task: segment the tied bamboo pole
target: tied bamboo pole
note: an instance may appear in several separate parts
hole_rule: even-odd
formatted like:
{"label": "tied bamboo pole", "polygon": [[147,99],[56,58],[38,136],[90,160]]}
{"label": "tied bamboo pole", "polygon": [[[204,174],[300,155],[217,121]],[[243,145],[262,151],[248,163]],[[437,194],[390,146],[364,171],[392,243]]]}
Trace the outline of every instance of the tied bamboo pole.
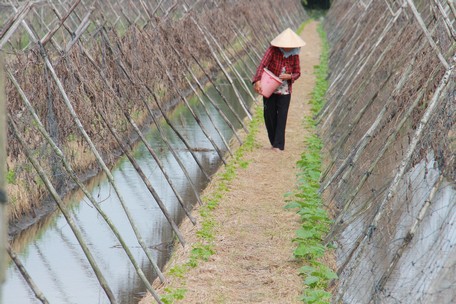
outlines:
{"label": "tied bamboo pole", "polygon": [[410,228],[405,235],[400,246],[395,253],[391,262],[388,268],[384,273],[377,283],[375,287],[375,293],[373,294],[369,303],[377,297],[379,293],[383,290],[389,278],[392,274],[404,252],[406,248],[410,243],[414,237],[421,223],[426,215],[429,208],[443,181],[443,175],[441,175],[436,181],[428,197],[424,202],[417,217]]}
{"label": "tied bamboo pole", "polygon": [[[200,127],[203,133],[210,142],[216,151],[224,165],[228,164],[227,163],[224,157],[223,153],[214,141],[207,130],[202,123],[199,117],[198,116],[191,107],[187,98],[186,97],[177,86],[173,86],[174,89],[185,104],[194,118],[197,123]],[[166,67],[166,65],[161,58],[158,57],[159,59],[156,58],[157,62],[164,68],[165,68],[165,73],[171,83],[175,83],[174,78],[170,73]]]}
{"label": "tied bamboo pole", "polygon": [[[150,145],[143,134],[140,129],[132,118],[130,114],[123,108],[122,103],[119,96],[117,96],[115,90],[106,78],[101,69],[95,62],[92,57],[87,51],[86,49],[81,46],[82,49],[87,58],[93,66],[98,72],[104,83],[108,88],[111,93],[115,96],[115,100],[120,109],[121,108],[124,115],[139,137],[149,152],[156,162],[176,197],[179,203],[183,209],[187,216],[193,224],[196,224],[196,220],[193,218],[185,204],[184,201],[178,192],[175,186],[167,172],[163,164],[156,153]],[[78,75],[81,82],[85,87],[83,88],[91,91],[90,95],[96,96],[95,89],[90,88],[89,89],[90,85],[82,82],[82,77]],[[152,189],[148,189],[153,193],[156,191]],[[152,187],[151,185],[147,185],[147,187]],[[114,50],[110,48],[112,51]]]}
{"label": "tied bamboo pole", "polygon": [[0,303],[2,296],[2,286],[5,279],[4,273],[6,265],[5,245],[7,244],[7,225],[6,206],[7,202],[6,187],[6,140],[7,142],[6,133],[6,118],[5,113],[6,105],[5,82],[3,63],[3,56],[0,52]]}
{"label": "tied bamboo pole", "polygon": [[[42,57],[48,70],[56,84],[65,104],[73,119],[77,127],[88,144],[92,152],[105,173],[110,183],[113,187],[125,212],[137,239],[143,249],[147,253],[147,246],[142,238],[129,210],[126,205],[124,200],[115,182],[112,174],[101,157],[98,151],[82,125],[80,120],[74,109],[72,104],[67,95],[60,80],[57,75],[49,59],[45,50],[37,36],[30,28],[24,20],[23,25],[34,42],[39,44]],[[115,299],[101,274],[97,269],[95,264],[91,263],[92,267],[97,275],[100,283],[110,299],[113,304]],[[145,280],[146,287],[153,294],[155,293],[148,282]],[[81,235],[80,242],[81,247],[84,251],[84,241]],[[47,186],[50,193],[55,190],[52,185]],[[36,163],[38,167],[35,167],[38,173],[40,168],[38,163]],[[87,252],[86,257],[91,255],[87,247]],[[43,171],[43,178],[49,181]],[[161,303],[157,296],[157,302]],[[60,199],[57,194],[54,195],[59,199]],[[17,139],[21,142],[21,137]]]}
{"label": "tied bamboo pole", "polygon": [[12,128],[13,133],[21,145],[27,158],[35,169],[38,174],[57,204],[58,207],[62,213],[76,238],[93,270],[108,299],[109,299],[110,303],[117,303],[115,297],[99,267],[89,249],[79,229],[71,216],[64,203],[58,194],[56,190],[48,178],[45,172],[31,152],[20,134],[14,121],[10,115],[9,119],[9,123]]}
{"label": "tied bamboo pole", "polygon": [[[386,206],[397,193],[400,183],[406,172],[406,170],[409,166],[413,155],[423,135],[426,126],[441,101],[440,97],[448,88],[447,86],[454,72],[454,65],[451,65],[444,74],[429,103],[418,125],[405,154],[396,172],[394,177],[389,186],[382,200],[375,210],[375,215],[371,223],[364,232],[358,238],[353,247],[348,255],[349,257],[339,269],[339,274],[347,265],[349,260],[355,257],[355,263],[358,262],[369,241],[372,237],[377,227],[380,220],[384,215],[386,208]],[[454,55],[452,61],[453,63],[456,59],[456,55]]]}
{"label": "tied bamboo pole", "polygon": [[196,25],[198,29],[201,33],[213,57],[217,64],[220,68],[229,82],[234,91],[235,94],[242,108],[247,116],[249,120],[252,120],[252,115],[249,110],[247,104],[242,97],[235,84],[231,77],[222,64],[220,60],[216,54],[212,46],[212,45],[207,37],[206,33],[195,19],[195,18],[191,17],[192,22]]}
{"label": "tied bamboo pole", "polygon": [[248,134],[249,131],[246,126],[243,119],[241,118],[237,112],[233,107],[231,103],[222,92],[219,87],[208,73],[204,68],[202,65],[194,55],[195,54],[191,54],[192,57],[195,62],[206,77],[220,96],[237,120],[241,125],[245,132]]}
{"label": "tied bamboo pole", "polygon": [[[347,200],[343,202],[343,210],[336,219],[333,224],[331,230],[327,235],[326,240],[329,240],[333,238],[336,231],[340,229],[341,225],[348,225],[348,223],[342,220],[343,216],[348,210],[351,205],[354,201],[357,195],[375,168],[379,165],[382,158],[391,145],[394,143],[402,128],[410,117],[413,111],[423,99],[425,90],[422,89],[418,94],[413,103],[408,108],[403,117],[397,124],[385,143],[375,158],[370,165],[367,171],[361,178]],[[354,154],[348,157],[353,157],[353,159],[350,163],[356,162],[367,144],[363,144],[364,140],[364,136],[357,145],[357,149],[354,149]],[[337,185],[337,188],[341,188],[345,182],[354,166],[349,166],[345,172]],[[434,78],[438,74],[439,70],[437,67],[431,75],[423,87],[424,88],[428,87]],[[371,138],[376,128],[377,123],[375,121],[372,128],[368,130],[365,137]],[[366,202],[366,204],[372,204],[371,200],[370,202]],[[364,209],[370,209],[370,206]]]}
{"label": "tied bamboo pole", "polygon": [[[242,146],[242,141],[237,133],[236,129],[226,116],[225,114],[217,104],[207,92],[194,73],[185,61],[184,64],[187,70],[190,74],[200,90],[207,99],[216,110],[233,132],[234,135],[237,139]],[[181,56],[179,52],[174,48],[173,48],[178,56]],[[187,79],[187,80],[190,86],[191,84],[188,78]],[[198,93],[194,90],[195,94],[197,94]],[[230,150],[230,154],[232,154]],[[229,149],[228,145],[227,148]],[[201,97],[200,100],[202,100]]]}
{"label": "tied bamboo pole", "polygon": [[38,299],[44,304],[48,304],[49,302],[42,292],[38,287],[29,274],[20,260],[17,256],[15,252],[14,253],[8,244],[6,248],[6,249],[11,259],[14,263],[25,280],[32,290],[36,297]]}
{"label": "tied bamboo pole", "polygon": [[[137,77],[136,82],[133,79],[132,74],[134,74],[134,71],[130,72],[125,66],[122,61],[118,60],[116,62],[127,78],[133,85],[139,85],[145,89],[148,93],[152,95],[152,98],[157,107],[157,108],[167,124],[186,147],[189,152],[196,163],[207,180],[211,180],[210,176],[206,172],[204,167],[194,152],[193,149],[185,138],[177,129],[171,121],[160,103],[160,99],[154,91],[148,84],[144,83],[140,77]],[[169,141],[168,141],[164,132],[160,132],[162,136],[162,140],[166,143],[170,150],[173,155],[186,175],[191,184],[193,189],[196,190],[194,183],[192,181],[179,157],[172,147]],[[144,96],[142,100],[146,108],[153,119],[156,126],[159,131],[160,131],[159,123],[157,120],[156,116],[148,103],[148,97]],[[106,44],[113,53],[116,53],[113,48],[106,34],[103,29],[102,33],[106,41]],[[202,203],[199,196],[198,191],[194,191],[200,205]],[[87,55],[87,52],[84,53]]]}
{"label": "tied bamboo pole", "polygon": [[105,123],[113,136],[116,140],[120,147],[122,151],[127,157],[137,172],[140,176],[147,188],[152,195],[156,202],[159,206],[162,212],[171,226],[173,230],[176,234],[182,246],[185,246],[185,241],[177,225],[161,199],[158,194],[152,186],[141,168],[138,163],[134,158],[132,154],[123,143],[121,139],[110,122],[107,119],[105,114],[99,109],[97,109],[97,112]]}
{"label": "tied bamboo pole", "polygon": [[[102,209],[87,188],[77,176],[64,154],[52,139],[50,135],[45,128],[27,97],[14,76],[9,71],[8,76],[20,95],[25,105],[31,114],[38,129],[52,148],[60,161],[62,162],[67,172],[75,183],[78,185],[95,208],[103,218],[119,241],[133,265],[138,275],[144,282],[147,287],[148,282],[138,263],[135,259],[131,251],[118,230],[107,215]],[[149,255],[147,250],[146,253],[156,272],[161,281],[164,283],[165,279],[162,273],[150,254]]]}

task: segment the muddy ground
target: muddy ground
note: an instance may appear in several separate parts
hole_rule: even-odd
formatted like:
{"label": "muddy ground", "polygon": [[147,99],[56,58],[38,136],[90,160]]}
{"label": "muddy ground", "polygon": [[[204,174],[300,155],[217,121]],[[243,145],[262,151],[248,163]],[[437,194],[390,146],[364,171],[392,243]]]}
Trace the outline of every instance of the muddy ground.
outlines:
{"label": "muddy ground", "polygon": [[[317,22],[313,21],[306,25],[301,35],[306,42],[300,54],[302,76],[294,83],[286,133],[286,144],[284,152],[275,152],[270,147],[264,125],[260,126],[257,136],[258,147],[245,154],[244,159],[249,162],[248,168],[238,170],[236,178],[230,184],[230,190],[222,199],[214,214],[216,223],[215,240],[215,254],[211,256],[207,262],[200,262],[198,266],[185,273],[185,278],[178,280],[168,275],[169,282],[156,288],[160,294],[165,288],[183,288],[187,290],[185,297],[180,303],[202,303],[206,304],[221,303],[233,304],[238,303],[303,303],[298,300],[303,288],[303,282],[297,271],[301,263],[294,259],[292,254],[295,247],[292,241],[300,224],[298,215],[293,211],[285,210],[286,199],[283,195],[295,189],[297,172],[296,163],[304,149],[304,141],[305,133],[303,125],[304,117],[310,115],[309,98],[315,83],[314,68],[319,62],[321,43],[317,30]],[[185,248],[178,246],[165,270],[176,264],[183,264],[187,262],[192,243],[197,241],[195,234],[198,228],[184,221],[181,227],[184,236],[188,243]],[[139,303],[155,303],[150,295]],[[210,184],[203,195],[215,189]],[[193,214],[198,219],[198,210],[194,209]]]}

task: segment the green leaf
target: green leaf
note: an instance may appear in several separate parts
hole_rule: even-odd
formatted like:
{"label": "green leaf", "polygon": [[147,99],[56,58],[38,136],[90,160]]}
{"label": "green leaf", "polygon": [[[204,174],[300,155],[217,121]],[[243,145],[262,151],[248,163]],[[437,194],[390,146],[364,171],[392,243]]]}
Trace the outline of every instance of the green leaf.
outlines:
{"label": "green leaf", "polygon": [[283,208],[288,209],[301,208],[301,206],[298,202],[294,201],[292,202],[291,202],[284,206],[286,207]]}
{"label": "green leaf", "polygon": [[320,280],[320,278],[315,276],[309,276],[305,279],[304,284],[305,284],[311,287],[314,287]]}
{"label": "green leaf", "polygon": [[322,265],[320,270],[320,274],[326,279],[330,280],[332,279],[336,279],[338,278],[337,274],[328,267],[324,265]]}
{"label": "green leaf", "polygon": [[299,274],[305,274],[310,275],[312,273],[316,270],[316,268],[308,265],[304,265],[306,266],[302,266],[299,270]]}

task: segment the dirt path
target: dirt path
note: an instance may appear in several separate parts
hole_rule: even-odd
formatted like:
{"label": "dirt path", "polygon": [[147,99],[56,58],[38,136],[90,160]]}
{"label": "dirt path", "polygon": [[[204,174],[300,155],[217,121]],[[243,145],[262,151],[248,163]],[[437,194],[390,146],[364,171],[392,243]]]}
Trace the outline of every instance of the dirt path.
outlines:
{"label": "dirt path", "polygon": [[[296,273],[300,265],[293,257],[294,245],[292,241],[299,226],[299,217],[292,211],[284,210],[285,201],[284,194],[294,189],[296,181],[296,163],[304,149],[303,117],[309,113],[308,99],[315,84],[313,67],[319,63],[321,44],[317,29],[317,22],[313,21],[306,25],[301,35],[307,44],[302,49],[300,54],[302,75],[294,85],[287,126],[285,152],[275,152],[270,149],[264,125],[260,126],[257,136],[259,147],[248,153],[243,158],[249,162],[248,168],[238,170],[236,179],[231,182],[229,191],[224,196],[220,204],[213,212],[216,224],[215,239],[215,254],[206,262],[202,262],[195,268],[190,269],[185,275],[185,299],[178,303],[202,303],[206,304],[225,303],[229,304],[242,303],[301,303],[298,298],[302,290],[302,279]],[[182,229],[189,244],[183,249],[179,247],[169,265],[186,260],[192,242],[196,241],[194,234],[196,228],[184,223]],[[155,303],[150,296],[139,303]],[[168,286],[176,288],[171,277]]]}

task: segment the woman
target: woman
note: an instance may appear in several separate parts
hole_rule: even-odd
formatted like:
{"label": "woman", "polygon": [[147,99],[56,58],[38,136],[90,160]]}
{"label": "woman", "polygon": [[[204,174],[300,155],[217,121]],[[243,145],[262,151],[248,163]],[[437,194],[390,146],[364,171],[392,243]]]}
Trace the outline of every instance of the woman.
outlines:
{"label": "woman", "polygon": [[280,151],[284,150],[285,144],[285,132],[287,117],[291,96],[293,82],[301,76],[299,57],[300,47],[304,46],[305,42],[294,32],[288,28],[271,41],[271,45],[266,51],[258,67],[252,82],[257,93],[262,94],[261,79],[264,69],[264,67],[280,78],[283,82],[274,92],[269,98],[263,97],[264,118],[269,140],[274,151]]}

